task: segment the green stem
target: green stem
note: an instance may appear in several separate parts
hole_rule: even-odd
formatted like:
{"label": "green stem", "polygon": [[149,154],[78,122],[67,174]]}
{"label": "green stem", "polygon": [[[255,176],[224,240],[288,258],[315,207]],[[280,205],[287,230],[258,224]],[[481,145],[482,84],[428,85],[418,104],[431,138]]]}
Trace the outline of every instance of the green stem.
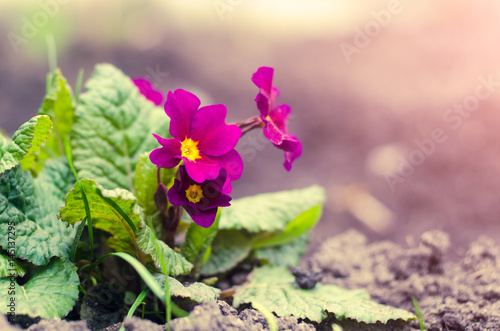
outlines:
{"label": "green stem", "polygon": [[78,227],[77,230],[75,237],[73,241],[70,253],[70,261],[73,262],[75,261],[76,252],[78,245],[78,243],[80,239],[86,224],[83,220]]}
{"label": "green stem", "polygon": [[51,73],[54,73],[57,68],[57,51],[54,37],[51,33],[46,35],[46,40],[48,55],[49,69]]}
{"label": "green stem", "polygon": [[66,156],[71,170],[79,186],[82,197],[84,204],[86,216],[87,226],[89,235],[90,247],[90,261],[93,261],[94,246],[93,239],[93,235],[92,220],[88,201],[82,185],[80,181],[76,171],[73,164],[72,158],[71,145],[68,136],[65,140],[64,148]]}

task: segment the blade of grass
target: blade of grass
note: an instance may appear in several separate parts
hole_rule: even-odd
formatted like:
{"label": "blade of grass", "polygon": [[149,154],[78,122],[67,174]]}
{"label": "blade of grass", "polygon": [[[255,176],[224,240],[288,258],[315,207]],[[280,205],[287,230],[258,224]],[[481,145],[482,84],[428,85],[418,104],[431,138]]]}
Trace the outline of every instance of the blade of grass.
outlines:
{"label": "blade of grass", "polygon": [[270,311],[261,304],[257,302],[252,302],[252,307],[257,310],[263,315],[267,322],[270,331],[278,331],[278,326],[276,318],[272,313],[271,311]]}
{"label": "blade of grass", "polygon": [[426,330],[425,325],[421,311],[418,302],[416,298],[412,296],[412,300],[414,308],[418,318],[420,330],[423,331],[425,331]]}
{"label": "blade of grass", "polygon": [[[82,197],[84,204],[86,216],[86,221],[89,235],[90,247],[90,261],[93,261],[94,244],[93,239],[92,219],[91,217],[90,210],[87,198],[75,169],[72,160],[72,154],[70,140],[69,138],[66,138],[64,144],[64,149],[67,160],[71,170],[79,186]],[[72,250],[74,245],[76,254],[76,246],[80,237],[75,236],[76,245],[73,241]]]}
{"label": "blade of grass", "polygon": [[[94,268],[105,259],[111,256],[117,256],[123,259],[131,265],[135,269],[142,279],[155,295],[164,303],[167,296],[170,300],[170,295],[166,295],[161,286],[154,278],[151,273],[147,270],[145,266],[141,264],[138,260],[129,254],[122,252],[113,252],[105,255],[95,260],[89,267],[90,268],[89,273],[91,273]],[[170,304],[173,312],[175,316],[182,317],[188,316],[188,313],[176,305],[175,303],[171,302]]]}
{"label": "blade of grass", "polygon": [[103,196],[100,191],[95,192],[102,198],[113,208],[118,212],[127,223],[132,230],[134,234],[138,231],[132,221],[126,213],[111,199]]}
{"label": "blade of grass", "polygon": [[[144,301],[144,299],[149,292],[150,290],[149,288],[145,288],[138,296],[129,310],[126,317],[129,318],[130,318],[134,315],[135,311],[140,304]],[[124,331],[125,329],[126,328],[122,325],[119,330],[120,331]]]}
{"label": "blade of grass", "polygon": [[79,225],[76,232],[75,237],[72,244],[70,254],[70,261],[73,262],[75,261],[76,252],[78,245],[78,243],[80,239],[86,224],[86,222],[85,221],[81,221]]}
{"label": "blade of grass", "polygon": [[[169,287],[168,271],[166,265],[163,254],[160,254],[160,263],[162,268],[162,272],[165,276],[165,302],[164,300],[165,306],[167,331],[170,331],[170,325],[172,310]],[[153,236],[153,242],[156,247],[157,250],[161,252],[157,239]],[[148,225],[151,229],[152,227],[152,219],[149,219]]]}

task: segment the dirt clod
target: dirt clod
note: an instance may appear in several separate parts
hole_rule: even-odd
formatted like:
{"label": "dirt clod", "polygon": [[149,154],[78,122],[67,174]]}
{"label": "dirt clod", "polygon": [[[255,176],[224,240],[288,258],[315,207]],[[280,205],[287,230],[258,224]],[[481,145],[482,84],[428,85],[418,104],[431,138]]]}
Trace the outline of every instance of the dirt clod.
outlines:
{"label": "dirt clod", "polygon": [[[246,308],[238,314],[237,310],[223,301],[204,303],[194,308],[194,309],[188,317],[176,319],[172,321],[171,328],[172,331],[199,331],[222,330],[233,330],[252,331],[269,330],[267,322],[263,315],[259,312],[253,309]],[[300,322],[293,316],[277,318],[278,326],[278,330],[292,330],[307,331],[314,330],[314,327],[304,322]]]}
{"label": "dirt clod", "polygon": [[293,267],[289,269],[291,270],[290,271],[295,277],[296,284],[301,288],[304,289],[310,289],[314,288],[317,282],[321,281],[322,277],[321,273],[306,269],[298,267]]}
{"label": "dirt clod", "polygon": [[86,322],[82,320],[80,321],[73,321],[67,322],[69,321],[54,319],[49,320],[42,320],[37,324],[30,327],[27,331],[65,331],[69,330],[74,331],[89,331]]}

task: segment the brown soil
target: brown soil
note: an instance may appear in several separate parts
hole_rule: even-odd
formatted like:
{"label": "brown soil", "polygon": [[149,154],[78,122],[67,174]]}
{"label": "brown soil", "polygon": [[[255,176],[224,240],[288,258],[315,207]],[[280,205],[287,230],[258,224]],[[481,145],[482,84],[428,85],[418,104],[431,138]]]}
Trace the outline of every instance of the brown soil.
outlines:
{"label": "brown soil", "polygon": [[[324,275],[323,282],[336,284],[346,288],[365,288],[375,300],[381,303],[413,311],[412,297],[417,298],[428,331],[446,330],[500,330],[500,251],[491,238],[483,236],[471,244],[464,256],[451,256],[448,234],[438,231],[429,231],[422,235],[418,246],[405,248],[388,241],[379,242],[368,244],[365,236],[352,230],[326,240],[317,252],[304,262],[308,267],[318,270]],[[367,327],[356,323],[339,321],[345,330],[367,330],[371,329],[384,330],[399,330],[400,328]],[[415,322],[403,330],[420,329]]]}
{"label": "brown soil", "polygon": [[[384,241],[368,244],[365,236],[353,229],[325,241],[317,251],[303,259],[301,267],[321,274],[322,282],[336,284],[349,289],[365,288],[376,302],[413,311],[412,297],[417,299],[428,331],[448,330],[467,331],[495,331],[500,329],[500,247],[485,235],[472,243],[465,255],[459,256],[453,253],[447,233],[439,231],[428,231],[421,236],[420,243],[413,247],[402,247],[392,242]],[[222,301],[195,306],[189,317],[172,320],[172,331],[203,330],[268,330],[267,322],[258,311],[243,307],[239,311]],[[352,320],[337,320],[331,315],[319,325],[308,324],[293,317],[278,317],[279,330],[330,330],[333,323],[339,324],[346,330],[419,330],[419,323],[415,321],[409,324],[398,321],[390,321],[387,325],[358,323]],[[55,330],[88,331],[84,321],[42,321],[30,327],[28,331],[50,331]],[[135,318],[125,320],[126,330],[162,330],[161,326],[150,321]],[[95,310],[91,330],[97,330],[106,325],[102,317],[110,317],[108,307],[103,307],[101,312]],[[6,324],[4,319],[0,317],[0,329],[7,331],[22,330]],[[117,331],[120,324],[107,327],[105,331]]]}

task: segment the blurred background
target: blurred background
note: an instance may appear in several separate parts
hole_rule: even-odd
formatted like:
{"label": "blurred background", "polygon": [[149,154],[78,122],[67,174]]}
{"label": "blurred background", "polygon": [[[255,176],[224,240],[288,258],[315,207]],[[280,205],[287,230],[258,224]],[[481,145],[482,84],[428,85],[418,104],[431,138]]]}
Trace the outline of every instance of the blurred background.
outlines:
{"label": "blurred background", "polygon": [[249,78],[261,66],[275,67],[274,85],[281,89],[280,101],[293,107],[288,129],[303,141],[303,154],[288,174],[282,166],[283,153],[271,145],[259,131],[244,136],[238,148],[245,162],[244,176],[233,185],[235,197],[320,184],[328,190],[324,215],[314,233],[311,250],[328,237],[353,227],[368,235],[371,240],[389,239],[401,243],[413,244],[424,230],[435,228],[449,232],[458,254],[479,235],[487,234],[500,243],[500,112],[500,3],[492,1],[420,0],[360,1],[308,0],[190,0],[180,1],[109,0],[105,1],[47,0],[33,1],[1,0],[0,5],[0,127],[9,135],[37,112],[45,91],[45,76],[48,70],[45,36],[52,33],[57,45],[59,67],[73,87],[80,67],[85,70],[84,80],[90,76],[96,63],[110,62],[132,77],[148,77],[161,92],[182,88],[198,94],[204,104],[224,103],[229,109],[228,121],[240,120],[258,114],[253,100],[258,91]]}

